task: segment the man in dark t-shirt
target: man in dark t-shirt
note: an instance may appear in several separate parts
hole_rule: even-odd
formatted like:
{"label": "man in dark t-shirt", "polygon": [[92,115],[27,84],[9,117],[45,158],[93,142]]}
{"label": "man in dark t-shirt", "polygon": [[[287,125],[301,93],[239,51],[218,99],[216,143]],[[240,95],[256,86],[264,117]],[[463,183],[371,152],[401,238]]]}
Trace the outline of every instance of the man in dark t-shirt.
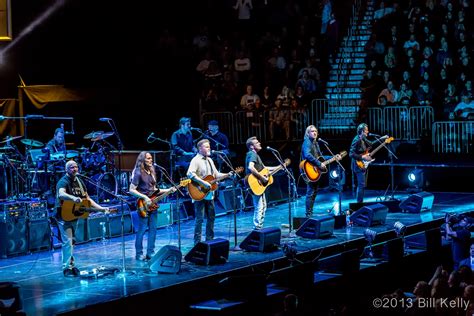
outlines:
{"label": "man in dark t-shirt", "polygon": [[86,186],[82,180],[77,177],[78,171],[78,166],[76,162],[72,160],[67,162],[65,167],[66,173],[58,182],[56,186],[57,197],[56,202],[56,217],[59,231],[61,236],[62,244],[62,266],[64,276],[70,277],[79,276],[79,271],[75,266],[75,260],[73,255],[73,251],[75,235],[79,219],[67,221],[63,219],[62,201],[72,201],[75,203],[80,203],[84,200],[88,200],[92,208],[103,210],[108,213],[109,209],[101,206],[91,199],[87,192]]}

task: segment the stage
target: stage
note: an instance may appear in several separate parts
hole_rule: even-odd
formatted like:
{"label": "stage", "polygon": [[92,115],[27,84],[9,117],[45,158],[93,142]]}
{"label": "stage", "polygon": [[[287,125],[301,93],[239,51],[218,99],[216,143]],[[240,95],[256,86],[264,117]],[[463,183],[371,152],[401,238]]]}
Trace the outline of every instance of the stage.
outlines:
{"label": "stage", "polygon": [[[179,246],[183,257],[180,273],[174,274],[150,273],[148,264],[135,260],[134,245],[134,234],[77,245],[75,251],[76,264],[81,270],[90,271],[94,268],[102,267],[123,271],[123,251],[126,275],[110,275],[86,278],[65,278],[62,273],[60,248],[23,255],[0,260],[1,280],[19,283],[23,307],[27,315],[83,314],[90,315],[109,310],[108,305],[120,308],[125,313],[144,311],[155,305],[157,311],[167,311],[172,314],[191,314],[202,311],[202,302],[213,302],[218,305],[222,294],[217,286],[219,281],[230,275],[247,274],[251,271],[269,275],[274,271],[300,263],[321,261],[351,249],[364,248],[367,244],[364,235],[366,228],[354,225],[350,228],[335,228],[332,235],[323,239],[311,239],[289,236],[287,226],[289,219],[289,205],[285,200],[268,207],[264,227],[281,229],[281,248],[269,253],[240,251],[235,251],[234,216],[232,212],[215,218],[215,238],[227,239],[231,245],[227,263],[214,265],[198,265],[184,261],[184,256],[192,249],[194,220],[181,221],[179,233],[177,224],[169,225],[158,229],[155,252],[168,245]],[[474,210],[474,194],[431,192],[435,195],[432,210],[419,213],[389,212],[384,225],[373,226],[369,228],[377,232],[381,242],[395,238],[394,223],[398,220],[408,227],[406,235],[421,233],[440,226],[446,213],[466,213]],[[315,203],[315,218],[330,215],[338,208],[338,193],[321,190]],[[241,210],[236,213],[238,246],[252,231],[252,210]],[[292,217],[304,217],[304,196],[291,203]],[[350,192],[343,192],[341,209],[345,210],[355,201]],[[380,200],[384,192],[367,191],[365,202]],[[406,192],[395,192],[394,197],[403,201],[410,195]],[[295,252],[290,255],[281,250],[289,247]],[[325,277],[315,277],[316,282]]]}

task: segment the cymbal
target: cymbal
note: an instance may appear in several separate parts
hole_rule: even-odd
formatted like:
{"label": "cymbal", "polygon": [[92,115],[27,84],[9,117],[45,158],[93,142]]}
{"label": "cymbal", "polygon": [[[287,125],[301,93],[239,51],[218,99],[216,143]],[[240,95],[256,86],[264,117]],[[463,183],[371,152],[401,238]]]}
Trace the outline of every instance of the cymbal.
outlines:
{"label": "cymbal", "polygon": [[79,156],[79,152],[76,150],[68,150],[66,154],[66,158],[69,159],[74,158]]}
{"label": "cymbal", "polygon": [[78,148],[77,147],[77,151],[85,151],[89,149],[83,146]]}
{"label": "cymbal", "polygon": [[22,137],[24,136],[15,136],[11,137],[6,137],[4,140],[0,141],[0,144],[10,141],[16,140],[17,139]]}
{"label": "cymbal", "polygon": [[31,139],[22,139],[21,142],[26,145],[28,146],[37,147],[42,147],[45,145],[42,142]]}
{"label": "cymbal", "polygon": [[96,137],[92,138],[91,141],[97,141],[102,140],[111,136],[114,135],[114,132],[109,132],[101,134]]}
{"label": "cymbal", "polygon": [[86,139],[90,139],[95,138],[104,133],[103,131],[98,131],[94,132],[94,131],[92,132],[87,134],[82,138]]}

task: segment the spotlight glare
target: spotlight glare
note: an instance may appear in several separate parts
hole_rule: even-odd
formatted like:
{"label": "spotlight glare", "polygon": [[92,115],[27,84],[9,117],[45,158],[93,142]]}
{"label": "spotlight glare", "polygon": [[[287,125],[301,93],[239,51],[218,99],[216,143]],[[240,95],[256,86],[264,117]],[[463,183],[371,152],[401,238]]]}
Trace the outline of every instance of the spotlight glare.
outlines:
{"label": "spotlight glare", "polygon": [[331,170],[330,175],[331,178],[333,179],[337,179],[339,177],[339,173],[338,173],[337,169],[333,169],[335,170]]}

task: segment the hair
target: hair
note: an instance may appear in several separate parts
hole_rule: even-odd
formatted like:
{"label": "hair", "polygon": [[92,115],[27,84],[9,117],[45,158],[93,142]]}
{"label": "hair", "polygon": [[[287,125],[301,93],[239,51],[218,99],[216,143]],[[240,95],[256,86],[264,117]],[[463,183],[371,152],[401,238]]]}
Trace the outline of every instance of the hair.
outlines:
{"label": "hair", "polygon": [[310,138],[309,137],[310,130],[314,128],[314,130],[315,128],[317,132],[319,130],[313,125],[309,125],[306,129],[304,137],[304,139]]}
{"label": "hair", "polygon": [[[151,153],[147,152],[149,151],[141,151],[137,157],[134,169],[134,172],[137,168],[141,170],[139,171],[144,171],[145,169],[145,163],[146,155]],[[156,173],[154,168],[153,165],[150,169],[151,172],[154,178],[156,179]]]}
{"label": "hair", "polygon": [[197,148],[199,148],[205,143],[209,143],[211,142],[207,139],[201,139],[196,145]]}
{"label": "hair", "polygon": [[366,127],[367,127],[369,126],[365,123],[362,123],[358,125],[357,129],[357,133],[358,135],[362,134],[362,133]]}
{"label": "hair", "polygon": [[253,141],[258,139],[257,138],[256,136],[255,136],[251,136],[253,137],[248,138],[246,142],[247,149],[250,149],[250,146],[253,145]]}
{"label": "hair", "polygon": [[186,123],[191,121],[192,120],[188,117],[182,117],[181,119],[180,117],[179,124],[182,125],[186,124]]}
{"label": "hair", "polygon": [[64,135],[64,131],[63,128],[56,128],[54,134],[55,137],[58,133],[63,133]]}

